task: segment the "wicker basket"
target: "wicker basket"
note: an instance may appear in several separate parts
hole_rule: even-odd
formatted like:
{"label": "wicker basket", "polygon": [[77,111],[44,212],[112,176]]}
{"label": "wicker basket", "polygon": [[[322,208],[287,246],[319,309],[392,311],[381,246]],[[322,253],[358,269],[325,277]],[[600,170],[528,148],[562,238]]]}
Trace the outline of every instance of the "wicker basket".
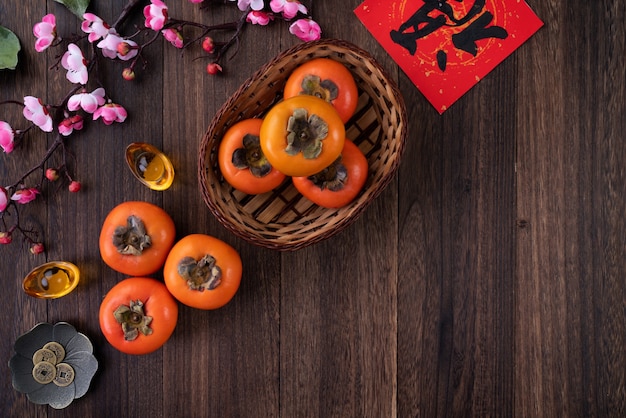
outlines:
{"label": "wicker basket", "polygon": [[[201,143],[199,154],[198,176],[202,195],[210,210],[225,227],[238,236],[256,245],[277,250],[297,250],[335,235],[356,220],[370,202],[380,194],[396,173],[407,135],[406,111],[403,99],[393,81],[388,78],[379,64],[365,51],[348,42],[332,39],[324,39],[298,45],[282,53],[261,68],[228,99],[214,117]],[[297,66],[312,58],[327,57],[345,64],[351,71],[359,89],[359,102],[355,115],[346,124],[346,135],[358,145],[369,160],[369,177],[360,195],[349,205],[338,209],[328,209],[317,206],[299,194],[289,179],[275,190],[261,195],[247,195],[232,188],[221,176],[217,158],[220,139],[230,126],[243,119],[262,116],[274,104],[282,98],[282,92],[286,79]]]}

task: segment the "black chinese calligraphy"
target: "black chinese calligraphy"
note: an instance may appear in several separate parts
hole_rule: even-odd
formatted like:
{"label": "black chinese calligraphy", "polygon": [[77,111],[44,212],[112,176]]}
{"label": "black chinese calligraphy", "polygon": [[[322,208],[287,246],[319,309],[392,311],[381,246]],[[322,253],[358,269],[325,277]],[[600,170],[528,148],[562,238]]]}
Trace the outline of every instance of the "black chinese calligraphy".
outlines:
{"label": "black chinese calligraphy", "polygon": [[[451,40],[454,47],[475,56],[478,51],[477,41],[491,38],[504,39],[508,37],[508,33],[505,28],[495,25],[491,25],[494,15],[485,9],[485,0],[475,0],[473,4],[462,17],[457,17],[453,7],[447,2],[452,0],[423,0],[423,5],[395,30],[390,30],[390,36],[393,42],[405,48],[411,55],[415,55],[418,47],[418,40],[423,38],[445,27],[451,27],[462,28],[462,30],[451,35]],[[441,71],[445,71],[447,63],[447,52],[440,50],[436,52],[437,64]],[[453,0],[462,4],[465,0]]]}

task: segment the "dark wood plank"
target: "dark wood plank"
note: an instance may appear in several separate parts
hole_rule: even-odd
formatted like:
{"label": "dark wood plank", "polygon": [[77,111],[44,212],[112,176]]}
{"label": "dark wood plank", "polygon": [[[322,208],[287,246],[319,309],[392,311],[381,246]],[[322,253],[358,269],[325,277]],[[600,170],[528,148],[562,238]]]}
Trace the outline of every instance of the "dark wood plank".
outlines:
{"label": "dark wood plank", "polygon": [[624,199],[614,187],[625,179],[623,168],[614,165],[625,156],[623,141],[624,117],[614,117],[624,110],[624,28],[618,23],[624,19],[624,8],[607,1],[565,8],[558,2],[537,5],[537,12],[544,16],[546,26],[528,48],[520,54],[520,60],[526,63],[526,71],[520,73],[518,153],[518,279],[516,289],[516,384],[519,394],[516,398],[516,410],[526,416],[545,416],[557,413],[573,416],[621,416],[625,409],[623,345],[626,334],[624,327],[624,264],[616,264],[616,254],[624,254],[624,218],[611,215],[624,209]]}

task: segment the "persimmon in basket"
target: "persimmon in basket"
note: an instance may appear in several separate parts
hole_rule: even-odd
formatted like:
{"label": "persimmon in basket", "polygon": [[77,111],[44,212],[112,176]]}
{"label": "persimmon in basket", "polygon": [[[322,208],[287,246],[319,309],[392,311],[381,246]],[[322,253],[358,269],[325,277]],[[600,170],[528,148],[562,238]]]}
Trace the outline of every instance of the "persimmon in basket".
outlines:
{"label": "persimmon in basket", "polygon": [[218,161],[221,172],[227,182],[236,189],[247,194],[260,194],[268,192],[280,185],[285,180],[286,176],[271,165],[265,156],[260,146],[259,136],[262,120],[257,118],[250,118],[238,122],[228,129],[221,140],[218,152]]}
{"label": "persimmon in basket", "polygon": [[324,100],[314,96],[306,95],[299,95],[284,100],[274,105],[264,117],[259,136],[262,151],[271,165],[284,174],[290,176],[306,176],[314,174],[329,166],[340,154],[345,141],[345,126],[335,108]]}
{"label": "persimmon in basket", "polygon": [[284,90],[284,98],[288,98],[303,94],[312,95],[321,98],[331,104],[337,111],[343,122],[347,123],[356,110],[359,96],[357,86],[351,72],[344,64],[329,58],[316,58],[299,65],[288,78]]}

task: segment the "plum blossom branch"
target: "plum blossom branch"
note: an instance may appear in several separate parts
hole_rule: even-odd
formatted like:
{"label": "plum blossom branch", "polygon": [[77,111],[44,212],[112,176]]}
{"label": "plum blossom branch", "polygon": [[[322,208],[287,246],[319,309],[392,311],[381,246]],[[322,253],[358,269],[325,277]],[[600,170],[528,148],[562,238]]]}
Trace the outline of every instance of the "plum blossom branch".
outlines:
{"label": "plum blossom branch", "polygon": [[[143,51],[162,37],[178,49],[187,49],[198,43],[210,61],[205,71],[212,75],[220,73],[227,51],[238,45],[247,24],[266,25],[279,18],[290,23],[289,32],[304,41],[319,39],[321,32],[319,25],[312,19],[306,7],[298,0],[189,0],[190,3],[203,4],[199,7],[203,10],[214,4],[230,5],[235,3],[241,12],[240,18],[231,22],[214,25],[170,17],[168,7],[163,0],[152,0],[140,10],[145,19],[143,27],[136,27],[132,33],[126,35],[120,34],[123,23],[144,4],[146,0],[129,0],[111,25],[93,13],[84,13],[80,25],[83,34],[65,38],[58,35],[55,14],[48,14],[33,26],[34,48],[40,53],[53,48],[65,48],[51,69],[62,67],[71,86],[58,104],[49,103],[38,97],[27,95],[21,100],[6,100],[1,105],[21,105],[23,116],[27,122],[24,128],[16,129],[0,116],[0,147],[6,154],[11,153],[34,128],[54,135],[54,139],[38,163],[18,176],[17,180],[6,186],[0,186],[0,244],[10,244],[16,231],[23,236],[33,254],[43,253],[45,249],[37,231],[22,227],[19,214],[21,206],[37,200],[48,188],[49,183],[62,179],[68,183],[69,192],[79,192],[81,185],[68,165],[68,140],[88,123],[100,121],[106,125],[125,122],[128,111],[120,104],[114,102],[98,79],[101,59],[105,58],[126,63],[121,76],[128,81],[136,77],[135,70],[139,62],[147,63]],[[228,34],[224,40],[215,40],[210,36],[219,32]],[[52,157],[60,153],[61,164],[52,165]],[[183,35],[190,30],[197,33]]]}

